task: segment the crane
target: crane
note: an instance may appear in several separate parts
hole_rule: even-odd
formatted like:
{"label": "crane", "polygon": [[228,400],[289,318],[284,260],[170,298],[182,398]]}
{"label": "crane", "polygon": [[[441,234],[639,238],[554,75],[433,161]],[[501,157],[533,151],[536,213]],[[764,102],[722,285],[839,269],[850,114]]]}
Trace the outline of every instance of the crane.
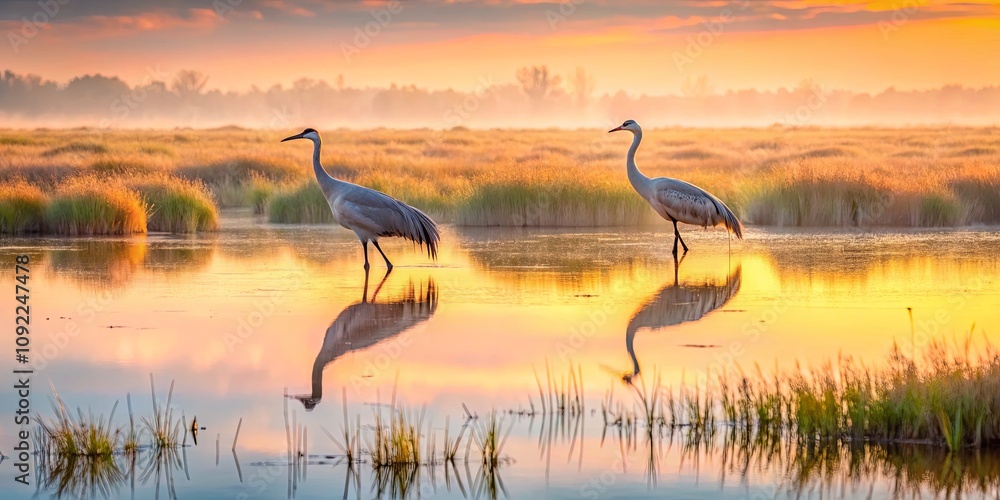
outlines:
{"label": "crane", "polygon": [[313,142],[313,168],[320,187],[331,209],[335,222],[354,232],[362,244],[365,257],[364,267],[367,272],[370,267],[368,256],[368,242],[372,243],[384,259],[387,267],[387,274],[392,271],[393,265],[379,246],[378,239],[382,237],[401,237],[427,249],[429,258],[436,259],[440,236],[436,224],[425,214],[417,209],[376,190],[333,178],[323,168],[320,159],[322,141],[317,131],[307,127],[303,132],[286,138],[282,142],[299,139],[307,139]]}
{"label": "crane", "polygon": [[729,232],[742,239],[742,225],[733,212],[720,200],[706,191],[690,183],[678,179],[668,178],[648,178],[639,171],[635,162],[635,155],[642,138],[642,130],[634,120],[626,120],[622,125],[609,131],[609,133],[624,130],[633,133],[633,140],[627,155],[627,175],[632,186],[660,216],[673,223],[674,233],[673,256],[678,255],[678,240],[686,253],[689,249],[681,237],[677,227],[678,222],[706,227],[723,224]]}

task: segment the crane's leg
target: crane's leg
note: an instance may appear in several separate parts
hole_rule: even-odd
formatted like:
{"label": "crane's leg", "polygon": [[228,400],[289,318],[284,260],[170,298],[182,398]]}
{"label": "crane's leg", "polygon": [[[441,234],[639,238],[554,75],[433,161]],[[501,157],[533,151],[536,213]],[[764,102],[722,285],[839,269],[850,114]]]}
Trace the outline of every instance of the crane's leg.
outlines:
{"label": "crane's leg", "polygon": [[675,238],[673,250],[673,253],[676,257],[677,253],[677,242],[679,241],[683,248],[685,255],[688,251],[688,248],[684,242],[678,230],[677,225],[677,221],[673,220]]}
{"label": "crane's leg", "polygon": [[362,240],[363,250],[364,255],[365,259],[364,268],[366,272],[366,273],[370,270],[370,266],[368,258],[368,244],[367,240]]}
{"label": "crane's leg", "polygon": [[387,266],[387,274],[393,269],[393,265],[392,264],[381,249],[377,241],[378,240],[373,240],[372,242],[376,248],[382,256]]}

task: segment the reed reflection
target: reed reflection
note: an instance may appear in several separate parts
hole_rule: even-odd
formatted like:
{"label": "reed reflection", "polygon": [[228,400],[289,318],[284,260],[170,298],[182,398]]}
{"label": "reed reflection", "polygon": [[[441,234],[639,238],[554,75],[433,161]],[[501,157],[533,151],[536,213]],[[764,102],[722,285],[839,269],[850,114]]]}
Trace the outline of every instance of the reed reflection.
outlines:
{"label": "reed reflection", "polygon": [[305,410],[310,411],[321,401],[323,394],[323,372],[333,361],[350,352],[365,349],[392,338],[431,318],[435,312],[438,304],[438,290],[432,278],[416,286],[411,282],[401,296],[381,302],[377,301],[378,294],[388,277],[388,273],[375,288],[370,301],[367,297],[369,282],[367,272],[362,300],[349,306],[340,313],[328,327],[323,343],[314,363],[311,378],[312,390],[310,394],[294,396],[303,403]]}
{"label": "reed reflection", "polygon": [[136,451],[95,456],[61,454],[44,451],[37,454],[35,464],[40,480],[40,486],[55,498],[111,498],[119,496],[120,489],[127,485],[134,499],[136,491],[136,478],[142,486],[150,486],[158,499],[162,483],[169,498],[177,498],[174,475],[176,471],[183,471],[186,479],[191,480],[187,469],[186,448],[182,447],[143,447]]}
{"label": "reed reflection", "polygon": [[633,367],[631,372],[622,377],[628,383],[641,372],[634,346],[634,340],[637,332],[642,329],[655,330],[688,322],[698,321],[713,311],[723,306],[738,293],[742,279],[741,265],[737,264],[730,272],[723,283],[718,283],[715,279],[707,277],[692,283],[680,284],[678,277],[680,262],[675,262],[673,280],[649,297],[633,315],[626,329],[626,345]]}
{"label": "reed reflection", "polygon": [[48,251],[48,263],[53,273],[68,279],[84,290],[118,290],[126,288],[140,273],[147,272],[171,274],[196,273],[208,265],[214,252],[213,245],[198,241],[149,241],[144,238],[124,239],[90,239],[73,241],[68,246],[53,248]]}

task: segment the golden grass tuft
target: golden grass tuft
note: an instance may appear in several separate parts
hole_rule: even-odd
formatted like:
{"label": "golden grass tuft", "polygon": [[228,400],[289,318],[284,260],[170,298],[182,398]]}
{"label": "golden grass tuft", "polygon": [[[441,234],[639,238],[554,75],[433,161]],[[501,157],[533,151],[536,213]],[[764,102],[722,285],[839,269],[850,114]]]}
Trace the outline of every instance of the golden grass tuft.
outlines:
{"label": "golden grass tuft", "polygon": [[50,199],[39,188],[22,180],[14,180],[0,183],[0,234],[20,234],[41,232],[45,227],[45,216]]}
{"label": "golden grass tuft", "polygon": [[216,230],[218,226],[218,212],[208,189],[201,183],[180,178],[164,171],[142,172],[117,163],[109,172],[76,173],[57,181],[55,187],[29,182],[20,177],[0,182],[0,233],[16,234],[33,233],[49,233],[61,235],[118,235],[158,231],[181,233]]}
{"label": "golden grass tuft", "polygon": [[210,193],[201,183],[164,174],[133,176],[125,179],[124,183],[127,187],[138,191],[148,206],[148,216],[147,227],[148,231],[159,231],[175,233],[191,233],[205,231],[213,231],[218,229],[218,214]]}
{"label": "golden grass tuft", "polygon": [[137,191],[115,182],[92,175],[81,175],[73,178],[63,183],[55,192],[47,212],[48,227],[51,232],[60,235],[120,235],[146,232],[147,216],[146,205]]}
{"label": "golden grass tuft", "polygon": [[156,167],[146,161],[139,159],[116,157],[103,157],[89,164],[88,169],[92,172],[100,175],[109,176],[123,176],[146,173],[155,171]]}

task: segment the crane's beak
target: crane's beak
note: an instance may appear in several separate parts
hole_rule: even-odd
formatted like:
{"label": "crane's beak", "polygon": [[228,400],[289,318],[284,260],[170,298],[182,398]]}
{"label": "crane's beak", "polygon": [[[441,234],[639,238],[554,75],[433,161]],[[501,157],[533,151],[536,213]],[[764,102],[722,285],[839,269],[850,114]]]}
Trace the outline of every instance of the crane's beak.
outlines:
{"label": "crane's beak", "polygon": [[624,127],[620,126],[608,131],[608,133],[611,133],[617,131],[623,130],[623,128]]}
{"label": "crane's beak", "polygon": [[303,135],[301,134],[298,134],[291,136],[281,140],[280,142],[285,142],[291,140],[299,139],[303,138]]}

